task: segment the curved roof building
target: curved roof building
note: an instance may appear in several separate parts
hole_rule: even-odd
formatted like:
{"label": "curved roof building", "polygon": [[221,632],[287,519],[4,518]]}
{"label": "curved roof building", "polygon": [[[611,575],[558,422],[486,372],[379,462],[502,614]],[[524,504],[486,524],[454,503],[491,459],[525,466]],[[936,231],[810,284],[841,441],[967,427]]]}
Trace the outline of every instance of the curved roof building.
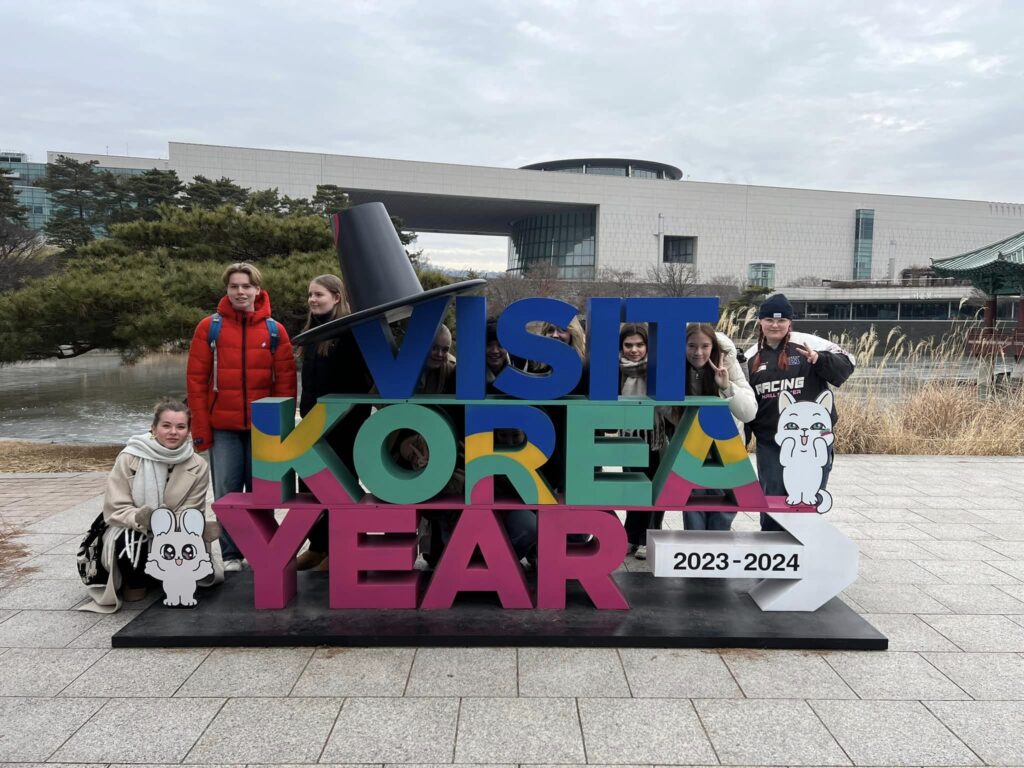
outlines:
{"label": "curved roof building", "polygon": [[[607,268],[644,277],[650,268],[662,264],[688,264],[703,281],[727,280],[780,288],[814,279],[866,281],[895,277],[901,270],[970,251],[1024,230],[1023,204],[689,181],[676,166],[638,159],[590,157],[547,161],[516,169],[171,142],[168,159],[120,158],[134,167],[173,168],[186,183],[198,174],[213,178],[224,176],[252,190],[277,188],[282,195],[310,197],[318,184],[336,184],[347,191],[355,203],[381,201],[415,231],[508,236],[508,269],[525,270],[536,264],[554,264],[563,278],[588,278]],[[116,157],[51,151],[50,158],[63,154],[109,167],[120,162]]]}
{"label": "curved roof building", "polygon": [[557,160],[521,166],[523,170],[533,170],[637,178],[678,180],[682,179],[682,171],[674,166],[656,162],[642,160],[619,158],[578,158],[580,159]]}

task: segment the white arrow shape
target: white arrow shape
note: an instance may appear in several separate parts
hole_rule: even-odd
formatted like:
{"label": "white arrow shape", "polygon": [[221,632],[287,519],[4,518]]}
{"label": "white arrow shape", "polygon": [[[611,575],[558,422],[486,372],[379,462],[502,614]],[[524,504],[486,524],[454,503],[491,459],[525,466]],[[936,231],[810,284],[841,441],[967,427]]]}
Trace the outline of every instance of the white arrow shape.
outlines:
{"label": "white arrow shape", "polygon": [[753,578],[762,579],[748,592],[763,611],[815,611],[855,581],[857,576],[859,553],[857,545],[818,513],[769,513],[775,521],[787,530],[780,532],[696,531],[648,530],[648,545],[653,575],[659,577],[706,578]]}

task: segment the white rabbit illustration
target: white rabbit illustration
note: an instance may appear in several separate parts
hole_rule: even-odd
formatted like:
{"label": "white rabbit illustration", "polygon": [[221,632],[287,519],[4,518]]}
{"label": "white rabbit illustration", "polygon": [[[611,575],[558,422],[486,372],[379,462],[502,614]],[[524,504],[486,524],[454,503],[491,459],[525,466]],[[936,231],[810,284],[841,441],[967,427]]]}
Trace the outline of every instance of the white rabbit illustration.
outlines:
{"label": "white rabbit illustration", "polygon": [[162,582],[165,593],[164,606],[195,606],[197,601],[194,596],[197,582],[213,573],[213,567],[202,536],[205,525],[205,518],[202,512],[196,509],[187,509],[182,513],[180,527],[175,527],[175,515],[165,507],[154,511],[151,520],[153,536],[145,569],[147,574]]}
{"label": "white rabbit illustration", "polygon": [[816,505],[819,513],[824,514],[832,507],[832,496],[821,487],[823,482],[823,468],[828,464],[828,449],[834,442],[831,413],[833,405],[833,395],[831,391],[825,391],[814,401],[797,402],[791,393],[782,390],[779,396],[780,415],[775,440],[780,447],[780,462],[783,468],[783,480],[787,494],[786,502],[790,505],[805,504]]}

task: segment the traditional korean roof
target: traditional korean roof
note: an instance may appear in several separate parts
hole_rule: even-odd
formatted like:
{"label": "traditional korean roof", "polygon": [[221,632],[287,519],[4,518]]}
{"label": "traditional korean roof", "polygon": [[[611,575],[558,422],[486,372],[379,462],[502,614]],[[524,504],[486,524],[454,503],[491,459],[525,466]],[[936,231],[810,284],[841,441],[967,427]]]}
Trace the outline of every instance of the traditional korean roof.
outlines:
{"label": "traditional korean roof", "polygon": [[977,287],[992,295],[1014,295],[1024,293],[1024,231],[1006,239],[960,255],[932,261],[932,268],[940,276],[967,278]]}

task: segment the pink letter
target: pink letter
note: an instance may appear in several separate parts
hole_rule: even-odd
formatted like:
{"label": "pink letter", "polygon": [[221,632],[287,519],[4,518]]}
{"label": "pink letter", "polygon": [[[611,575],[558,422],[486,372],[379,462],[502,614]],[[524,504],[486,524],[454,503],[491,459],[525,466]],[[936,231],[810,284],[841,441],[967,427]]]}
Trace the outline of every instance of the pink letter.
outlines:
{"label": "pink letter", "polygon": [[[255,605],[256,609],[277,609],[285,607],[296,592],[295,556],[315,521],[324,509],[318,505],[301,504],[289,508],[280,525],[275,521],[273,509],[248,506],[251,501],[248,494],[231,494],[224,499],[213,503],[213,510],[249,563],[253,573]],[[241,505],[235,501],[245,501]]]}
{"label": "pink letter", "polygon": [[[383,506],[364,509],[348,507],[329,510],[330,562],[330,607],[335,609],[358,608],[417,608],[419,572],[415,572],[417,516],[415,507]],[[396,536],[366,536],[370,532],[405,534]],[[386,571],[371,576],[368,571]]]}
{"label": "pink letter", "polygon": [[[466,509],[462,513],[425,594],[421,607],[425,609],[442,609],[451,607],[456,596],[460,591],[497,592],[503,607],[507,609],[524,609],[533,607],[523,574],[503,525],[493,509]],[[478,546],[483,557],[484,564],[474,564],[470,562]]]}
{"label": "pink letter", "polygon": [[[597,609],[628,609],[629,605],[611,576],[623,561],[628,546],[625,530],[615,514],[599,510],[564,507],[560,509],[539,508],[538,575],[537,607],[544,609],[564,609],[566,605],[566,582],[571,579],[577,579]],[[569,533],[592,534],[594,539],[588,544],[569,544],[566,537]]]}

